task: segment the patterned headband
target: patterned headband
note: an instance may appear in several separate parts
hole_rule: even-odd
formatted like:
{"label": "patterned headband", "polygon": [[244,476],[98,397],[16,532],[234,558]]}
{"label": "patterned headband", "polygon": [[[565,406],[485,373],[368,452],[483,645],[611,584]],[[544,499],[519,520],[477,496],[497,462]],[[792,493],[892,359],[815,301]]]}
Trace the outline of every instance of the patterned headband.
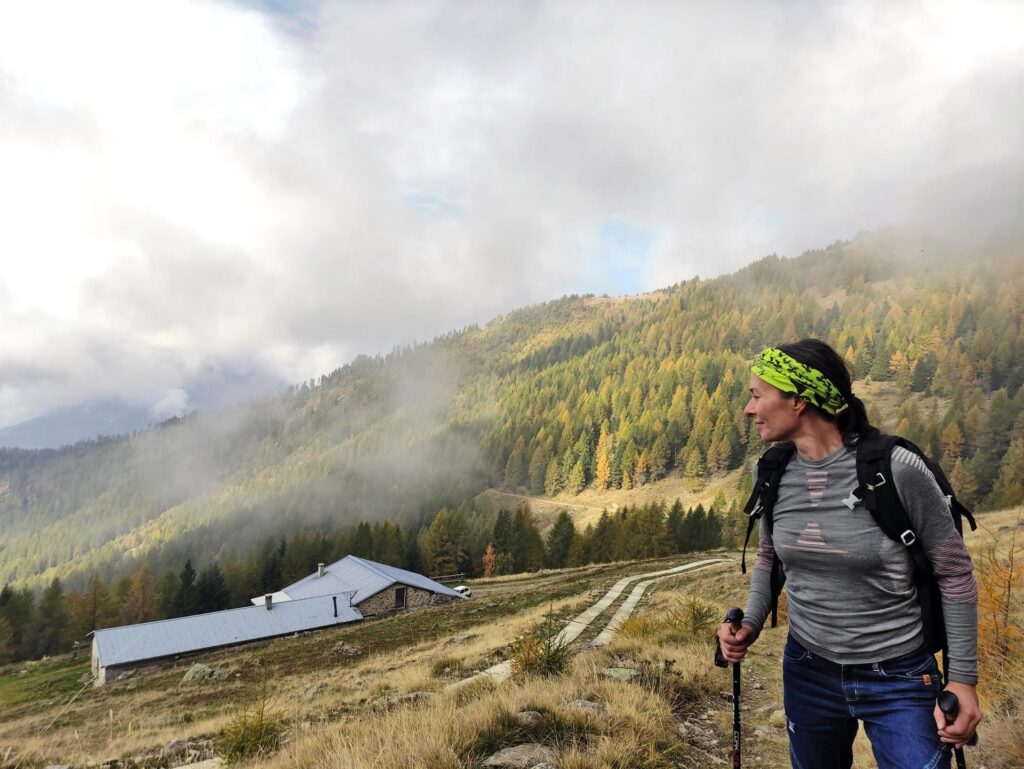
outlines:
{"label": "patterned headband", "polygon": [[835,385],[820,371],[796,360],[778,348],[771,347],[765,349],[754,362],[751,368],[752,373],[767,383],[786,393],[792,393],[830,414],[836,415],[842,412],[848,404]]}

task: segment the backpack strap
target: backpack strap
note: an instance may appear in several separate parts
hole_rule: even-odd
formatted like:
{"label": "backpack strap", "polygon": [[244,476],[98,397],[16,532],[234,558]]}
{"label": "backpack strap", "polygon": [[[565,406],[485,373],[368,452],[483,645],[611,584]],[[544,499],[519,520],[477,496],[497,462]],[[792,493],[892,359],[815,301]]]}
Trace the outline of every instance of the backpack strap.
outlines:
{"label": "backpack strap", "polygon": [[[943,471],[912,442],[897,436],[878,433],[860,438],[857,448],[857,470],[859,486],[854,495],[863,499],[864,505],[877,524],[889,538],[904,545],[914,564],[912,577],[921,610],[923,630],[926,645],[932,653],[945,647],[945,629],[942,617],[941,597],[938,592],[932,567],[914,530],[913,524],[900,499],[892,477],[891,456],[894,448],[899,445],[920,457],[932,471],[951,508],[955,497]],[[959,532],[961,527],[957,512],[953,512],[954,522]],[[965,511],[973,527],[973,516],[957,503]]]}
{"label": "backpack strap", "polygon": [[[748,516],[748,524],[741,561],[741,573],[746,573],[745,555],[751,534],[758,520],[763,517],[770,533],[773,527],[773,512],[778,494],[778,487],[787,465],[795,452],[795,446],[790,443],[782,443],[767,450],[762,456],[757,465],[757,482],[744,508]],[[771,604],[771,627],[777,627],[778,599],[785,582],[785,576],[780,559],[775,555],[772,560],[770,576]]]}
{"label": "backpack strap", "polygon": [[757,480],[743,511],[748,515],[748,523],[741,560],[741,573],[746,574],[745,556],[752,531],[760,518],[764,517],[769,531],[772,531],[773,511],[777,498],[780,480],[795,450],[795,446],[790,443],[784,443],[770,448],[762,455],[757,464]]}

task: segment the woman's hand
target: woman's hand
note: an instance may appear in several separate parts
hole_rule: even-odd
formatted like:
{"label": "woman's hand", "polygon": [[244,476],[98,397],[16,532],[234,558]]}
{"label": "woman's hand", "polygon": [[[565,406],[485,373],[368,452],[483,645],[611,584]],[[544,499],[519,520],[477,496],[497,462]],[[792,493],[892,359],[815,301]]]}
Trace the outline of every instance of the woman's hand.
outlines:
{"label": "woman's hand", "polygon": [[952,744],[959,748],[964,746],[973,735],[982,717],[975,686],[957,682],[949,682],[945,689],[955,694],[959,702],[959,712],[954,722],[947,724],[945,715],[936,703],[933,714],[938,728],[938,733],[942,742]]}
{"label": "woman's hand", "polygon": [[751,628],[743,624],[738,631],[734,631],[733,626],[729,623],[721,623],[717,635],[721,648],[723,657],[730,663],[738,663],[745,657],[748,647],[756,640],[756,636]]}

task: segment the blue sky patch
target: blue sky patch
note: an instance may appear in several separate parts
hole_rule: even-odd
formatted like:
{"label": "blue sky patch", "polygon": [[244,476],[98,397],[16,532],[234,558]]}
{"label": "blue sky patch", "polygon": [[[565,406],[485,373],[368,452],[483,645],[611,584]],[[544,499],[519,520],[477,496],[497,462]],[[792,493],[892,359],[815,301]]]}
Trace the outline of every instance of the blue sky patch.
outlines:
{"label": "blue sky patch", "polygon": [[646,278],[653,253],[654,236],[650,230],[618,219],[609,219],[601,224],[585,247],[585,259],[586,269],[573,286],[572,292],[617,295],[641,293],[646,290]]}

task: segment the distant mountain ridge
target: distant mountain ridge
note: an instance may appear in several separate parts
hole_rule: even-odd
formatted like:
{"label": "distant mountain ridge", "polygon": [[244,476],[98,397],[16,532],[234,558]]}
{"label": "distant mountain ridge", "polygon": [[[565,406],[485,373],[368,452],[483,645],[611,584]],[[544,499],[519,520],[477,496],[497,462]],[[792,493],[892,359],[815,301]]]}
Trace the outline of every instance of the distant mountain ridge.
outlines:
{"label": "distant mountain ridge", "polygon": [[902,394],[897,412],[875,415],[884,426],[906,433],[942,460],[955,482],[976,505],[1014,504],[1018,474],[1024,480],[1024,311],[1024,259],[1016,246],[984,251],[947,250],[924,237],[894,231],[867,235],[792,259],[767,257],[728,277],[691,281],[638,297],[569,297],[509,313],[480,328],[472,327],[382,357],[362,357],[310,384],[248,404],[170,421],[123,441],[84,444],[46,453],[0,449],[0,580],[44,580],[56,575],[79,581],[92,570],[111,575],[132,572],[141,561],[177,569],[187,556],[201,563],[301,529],[336,529],[361,520],[394,520],[414,530],[445,505],[456,505],[491,486],[541,493],[576,492],[588,486],[626,488],[674,474],[694,482],[735,469],[762,446],[742,417],[750,358],[765,344],[812,335],[826,339],[850,359],[858,376],[885,382]]}
{"label": "distant mountain ridge", "polygon": [[[112,398],[90,400],[50,412],[0,429],[0,448],[55,449],[84,441],[128,435],[148,428],[174,415],[176,411],[169,411],[166,405],[158,403],[147,406]],[[288,385],[275,377],[251,365],[235,365],[210,366],[184,383],[180,391],[175,392],[176,400],[187,402],[187,411],[206,411],[284,391]]]}
{"label": "distant mountain ridge", "polygon": [[62,409],[4,428],[0,429],[0,446],[9,448],[36,449],[56,448],[103,436],[127,435],[150,426],[154,421],[147,409],[131,406],[122,402],[100,400]]}

